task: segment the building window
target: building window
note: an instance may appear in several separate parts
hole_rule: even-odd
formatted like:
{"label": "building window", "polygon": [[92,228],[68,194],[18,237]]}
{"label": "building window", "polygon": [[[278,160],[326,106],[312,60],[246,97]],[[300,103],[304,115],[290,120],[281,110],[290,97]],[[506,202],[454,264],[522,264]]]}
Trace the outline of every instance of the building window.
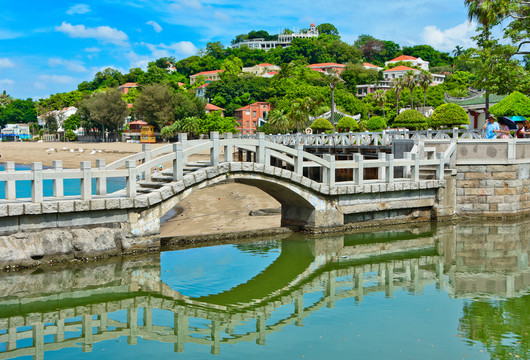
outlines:
{"label": "building window", "polygon": [[256,111],[253,111],[253,117],[256,117]]}

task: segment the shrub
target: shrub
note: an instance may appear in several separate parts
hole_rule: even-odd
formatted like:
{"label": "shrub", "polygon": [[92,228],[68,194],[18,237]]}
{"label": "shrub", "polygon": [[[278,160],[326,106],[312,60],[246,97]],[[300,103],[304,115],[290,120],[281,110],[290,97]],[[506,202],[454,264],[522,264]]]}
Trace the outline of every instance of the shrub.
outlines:
{"label": "shrub", "polygon": [[366,129],[369,131],[380,131],[386,128],[387,126],[386,122],[385,121],[382,117],[378,116],[374,116],[369,119],[366,124]]}
{"label": "shrub", "polygon": [[314,132],[318,132],[318,133],[322,132],[326,132],[328,130],[332,130],[333,128],[332,124],[326,119],[322,118],[318,118],[313,121],[313,122],[310,126],[310,127],[313,131]]}
{"label": "shrub", "polygon": [[339,120],[339,121],[336,126],[339,132],[350,132],[348,131],[356,132],[360,130],[359,125],[356,120],[350,117],[344,117]]}
{"label": "shrub", "polygon": [[497,116],[514,116],[516,115],[526,117],[530,117],[530,99],[526,96],[519,92],[515,91],[506,97],[495,105],[491,106],[489,110],[493,114]]}
{"label": "shrub", "polygon": [[393,121],[392,126],[396,128],[406,128],[410,130],[417,130],[426,129],[428,125],[427,119],[419,112],[415,110],[410,109],[404,111],[397,116]]}
{"label": "shrub", "polygon": [[77,136],[73,130],[69,129],[70,130],[67,130],[65,134],[65,138],[69,141],[75,141],[77,138]]}
{"label": "shrub", "polygon": [[469,118],[466,112],[463,108],[458,105],[450,103],[446,103],[437,107],[430,118],[428,119],[429,125],[435,128],[441,128],[446,127],[450,128],[462,125],[469,124]]}

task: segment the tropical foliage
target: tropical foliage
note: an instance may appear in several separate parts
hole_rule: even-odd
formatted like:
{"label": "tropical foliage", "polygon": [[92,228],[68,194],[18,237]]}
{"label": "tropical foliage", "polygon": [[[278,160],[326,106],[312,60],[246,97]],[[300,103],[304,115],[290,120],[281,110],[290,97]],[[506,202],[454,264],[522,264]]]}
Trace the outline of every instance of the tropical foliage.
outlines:
{"label": "tropical foliage", "polygon": [[378,116],[374,116],[369,119],[366,123],[366,129],[370,131],[380,131],[386,128],[388,126],[387,125],[384,119]]}
{"label": "tropical foliage", "polygon": [[491,113],[498,116],[513,116],[517,115],[519,116],[530,117],[530,99],[526,96],[516,91],[506,97],[498,103],[494,105],[490,108]]}
{"label": "tropical foliage", "polygon": [[392,124],[392,128],[406,128],[410,130],[417,130],[426,129],[428,125],[427,118],[419,112],[415,110],[409,109],[411,110],[406,110],[399,114],[395,119]]}
{"label": "tropical foliage", "polygon": [[313,122],[310,126],[310,127],[313,131],[314,132],[319,133],[328,131],[333,129],[333,125],[331,124],[329,120],[322,118],[318,118],[313,121]]}
{"label": "tropical foliage", "polygon": [[436,108],[432,115],[429,119],[429,126],[436,128],[451,128],[469,124],[469,118],[465,110],[461,107],[455,104],[449,103],[448,104],[444,104]]}
{"label": "tropical foliage", "polygon": [[340,132],[354,132],[359,131],[359,126],[356,120],[350,117],[344,117],[339,120],[339,121],[336,126],[336,127],[339,131]]}

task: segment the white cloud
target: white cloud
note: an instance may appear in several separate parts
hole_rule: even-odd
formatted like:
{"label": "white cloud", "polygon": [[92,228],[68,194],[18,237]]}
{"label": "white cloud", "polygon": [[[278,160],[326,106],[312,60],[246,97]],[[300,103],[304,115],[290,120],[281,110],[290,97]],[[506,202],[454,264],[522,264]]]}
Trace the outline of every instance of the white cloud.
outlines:
{"label": "white cloud", "polygon": [[3,86],[11,86],[15,84],[15,81],[10,79],[0,79],[0,85]]}
{"label": "white cloud", "polygon": [[66,60],[58,58],[51,58],[48,60],[48,64],[52,67],[60,66],[64,66],[67,69],[74,72],[85,72],[88,70],[78,61],[74,61]]}
{"label": "white cloud", "polygon": [[156,44],[140,43],[147,47],[151,51],[151,55],[156,58],[165,57],[176,55],[183,57],[194,55],[198,52],[198,48],[190,41],[182,41],[180,42],[172,43],[168,45],[162,43],[160,44]]}
{"label": "white cloud", "polygon": [[79,14],[83,14],[87,13],[91,11],[88,5],[84,4],[77,4],[69,8],[66,13],[69,15]]}
{"label": "white cloud", "polygon": [[157,22],[153,21],[149,21],[145,23],[148,25],[151,25],[153,27],[154,31],[156,31],[158,33],[162,31],[163,30],[162,28]]}
{"label": "white cloud", "polygon": [[15,67],[15,65],[10,59],[6,58],[0,58],[0,68],[10,68]]}
{"label": "white cloud", "polygon": [[83,49],[87,52],[94,53],[100,52],[102,50],[96,47],[89,47],[91,48],[87,48]]}
{"label": "white cloud", "polygon": [[38,80],[40,80],[43,82],[58,84],[70,84],[75,83],[79,80],[70,76],[64,75],[42,75],[38,77]]}
{"label": "white cloud", "polygon": [[112,43],[116,45],[124,46],[128,46],[128,36],[124,32],[108,26],[101,26],[93,28],[89,28],[82,25],[72,25],[68,23],[64,22],[61,25],[56,27],[55,30],[66,34],[73,38],[91,38],[106,42]]}
{"label": "white cloud", "polygon": [[464,48],[472,47],[475,45],[471,38],[474,34],[477,26],[477,24],[473,22],[467,22],[442,31],[435,26],[426,26],[423,31],[422,36],[425,43],[441,51],[451,51],[458,45]]}
{"label": "white cloud", "polygon": [[202,3],[198,0],[178,0],[180,1],[175,1],[169,4],[170,8],[170,9],[180,11],[186,8],[192,8],[190,9],[200,10],[202,7]]}
{"label": "white cloud", "polygon": [[4,30],[0,29],[0,40],[5,40],[17,38],[21,36],[23,36],[19,33],[15,33],[9,30]]}
{"label": "white cloud", "polygon": [[228,22],[232,20],[232,18],[224,12],[216,11],[214,13],[214,18],[223,22]]}

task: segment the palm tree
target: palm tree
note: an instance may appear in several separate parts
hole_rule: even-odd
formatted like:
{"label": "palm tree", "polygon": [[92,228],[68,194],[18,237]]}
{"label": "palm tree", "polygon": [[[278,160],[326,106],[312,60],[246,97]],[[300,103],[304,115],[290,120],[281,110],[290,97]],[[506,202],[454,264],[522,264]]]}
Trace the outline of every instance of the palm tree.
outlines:
{"label": "palm tree", "polygon": [[384,106],[386,102],[386,92],[381,89],[379,89],[374,93],[373,98],[377,105],[382,107],[383,114],[383,118],[385,121],[386,123],[385,115],[385,111]]}
{"label": "palm tree", "polygon": [[343,81],[339,76],[338,72],[333,70],[332,70],[327,73],[323,73],[321,74],[324,81],[325,81],[329,84],[331,91],[331,104],[330,108],[331,108],[330,116],[331,122],[333,126],[333,132],[335,129],[335,120],[334,115],[335,111],[334,96],[334,91],[337,84]]}
{"label": "palm tree", "polygon": [[410,92],[411,96],[411,109],[414,109],[413,95],[413,91],[416,86],[417,86],[416,77],[412,70],[410,70],[402,77],[404,84],[404,88],[408,88]]}
{"label": "palm tree", "polygon": [[397,78],[393,80],[392,85],[393,89],[395,90],[396,98],[396,116],[399,115],[399,103],[401,91],[404,89],[404,83],[402,78]]}
{"label": "palm tree", "polygon": [[290,122],[288,117],[284,110],[277,109],[273,109],[269,114],[268,122],[271,128],[275,131],[283,132],[288,130],[290,126]]}
{"label": "palm tree", "polygon": [[297,132],[300,132],[300,127],[304,127],[308,125],[309,121],[309,116],[314,108],[320,104],[321,99],[315,100],[308,96],[292,103],[291,108],[287,116],[291,121],[293,125],[297,127]]}
{"label": "palm tree", "polygon": [[453,51],[454,56],[457,57],[463,54],[464,53],[464,49],[459,45],[456,45],[454,50]]}
{"label": "palm tree", "polygon": [[199,133],[199,118],[197,117],[187,117],[178,121],[179,125],[179,130],[185,132],[189,134],[191,138]]}
{"label": "palm tree", "polygon": [[421,71],[423,72],[419,74],[418,80],[419,86],[423,89],[424,93],[424,102],[423,104],[425,109],[426,103],[426,96],[428,88],[433,81],[433,75],[430,73],[425,71]]}

